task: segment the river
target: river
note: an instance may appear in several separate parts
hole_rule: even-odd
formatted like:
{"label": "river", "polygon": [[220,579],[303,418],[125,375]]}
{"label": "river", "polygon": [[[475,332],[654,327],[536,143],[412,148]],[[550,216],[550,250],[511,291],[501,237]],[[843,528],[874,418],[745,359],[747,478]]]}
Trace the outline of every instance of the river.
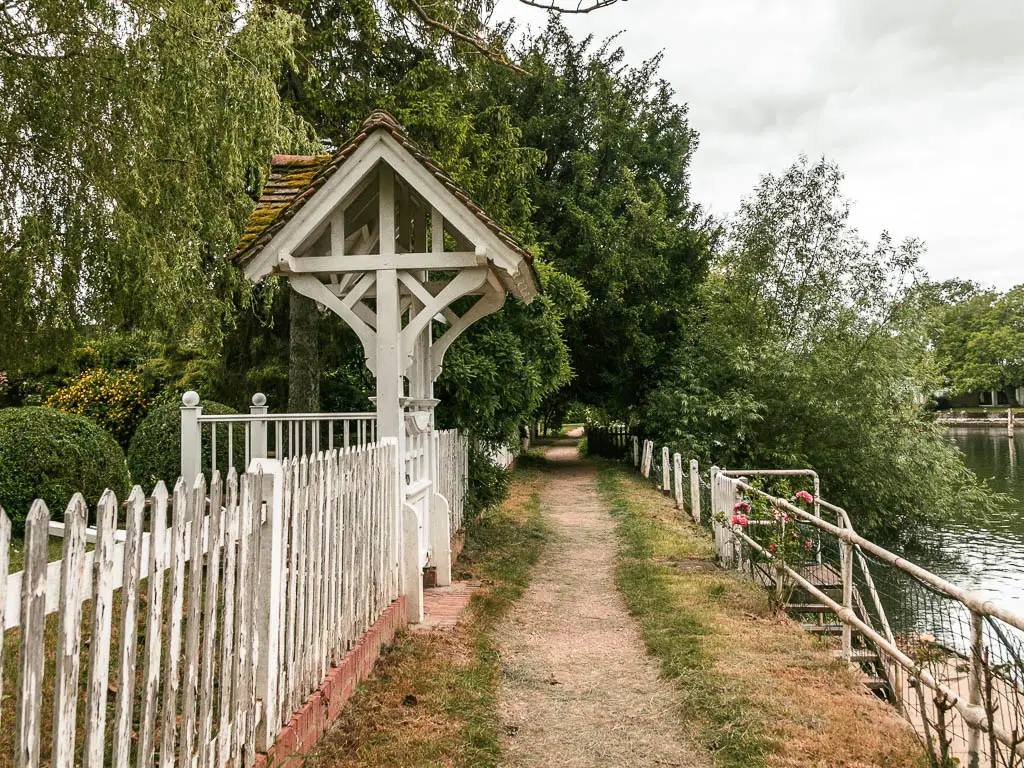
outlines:
{"label": "river", "polygon": [[1024,612],[1024,500],[1024,429],[1019,429],[1014,440],[1008,437],[1005,428],[979,427],[955,427],[949,429],[949,438],[964,452],[966,464],[982,478],[988,478],[993,489],[1010,495],[1017,500],[1009,516],[994,520],[962,519],[948,526],[931,540],[931,553],[907,552],[909,557],[957,585],[987,593],[1006,605]]}

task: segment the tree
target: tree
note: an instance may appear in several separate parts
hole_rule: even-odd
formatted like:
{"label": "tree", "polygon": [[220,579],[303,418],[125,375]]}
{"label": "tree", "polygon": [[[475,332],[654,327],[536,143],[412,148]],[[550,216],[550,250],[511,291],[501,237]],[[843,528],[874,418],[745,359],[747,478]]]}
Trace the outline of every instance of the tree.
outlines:
{"label": "tree", "polygon": [[627,418],[659,378],[676,344],[687,306],[704,275],[717,230],[690,199],[688,170],[697,137],[688,124],[686,107],[678,102],[670,86],[659,77],[659,56],[636,68],[623,64],[624,51],[609,42],[595,47],[591,38],[576,42],[557,18],[541,33],[518,44],[513,57],[533,75],[527,79],[496,65],[489,65],[488,87],[474,93],[484,110],[507,104],[512,124],[522,133],[522,144],[543,153],[543,162],[526,184],[533,204],[532,227],[551,264],[580,281],[590,298],[587,309],[566,321],[566,336],[577,377],[571,386],[571,399],[605,409],[612,417]]}
{"label": "tree", "polygon": [[144,2],[25,0],[0,12],[0,82],[5,96],[0,111],[0,333],[5,339],[0,368],[16,367],[51,358],[90,329],[151,331],[170,341],[191,337],[194,345],[216,350],[238,304],[247,301],[248,289],[224,256],[230,254],[273,151],[302,151],[317,146],[307,127],[279,99],[276,86],[283,64],[290,67],[300,27],[293,16],[258,3],[208,3],[201,0],[172,0],[159,6]]}
{"label": "tree", "polygon": [[992,291],[974,291],[945,309],[936,339],[936,350],[940,363],[953,389],[961,393],[997,390],[1020,386],[1024,381],[1024,286],[1018,286],[1001,295]]}
{"label": "tree", "polygon": [[916,262],[921,246],[913,240],[897,245],[885,234],[871,246],[848,225],[849,206],[840,193],[842,176],[835,164],[802,160],[779,176],[766,175],[730,225],[728,242],[693,308],[670,375],[665,378],[646,402],[644,425],[652,435],[704,461],[731,467],[813,467],[822,477],[824,496],[848,509],[858,530],[865,535],[909,536],[922,526],[967,510],[973,515],[992,508],[991,500],[922,406],[923,396],[939,387],[939,372],[925,343],[926,321],[917,287],[922,277]]}

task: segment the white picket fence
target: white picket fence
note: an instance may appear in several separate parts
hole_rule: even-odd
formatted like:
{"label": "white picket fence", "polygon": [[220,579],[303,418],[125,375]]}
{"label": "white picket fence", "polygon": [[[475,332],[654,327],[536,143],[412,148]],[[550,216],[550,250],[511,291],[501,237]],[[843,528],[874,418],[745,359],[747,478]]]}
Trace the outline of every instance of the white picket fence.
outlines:
{"label": "white picket fence", "polygon": [[435,433],[435,442],[438,459],[438,492],[449,501],[449,511],[450,530],[453,535],[463,528],[464,522],[464,505],[467,488],[468,470],[468,438],[455,430],[442,430]]}
{"label": "white picket fence", "polygon": [[[0,627],[20,629],[16,647],[6,651],[18,653],[15,723],[0,722],[0,743],[9,738],[15,766],[153,766],[250,766],[325,676],[399,594],[398,536],[397,445],[388,442],[271,463],[239,477],[232,469],[225,482],[214,471],[208,492],[203,474],[189,487],[179,479],[171,499],[161,482],[149,498],[136,486],[124,506],[123,528],[118,528],[118,502],[109,490],[96,507],[96,528],[87,529],[87,506],[79,494],[68,504],[63,525],[52,524],[46,504],[36,501],[26,524],[25,571],[7,575],[11,524],[0,509]],[[48,539],[52,532],[64,536],[62,560],[48,564]],[[2,670],[5,635],[0,634],[0,666]]]}

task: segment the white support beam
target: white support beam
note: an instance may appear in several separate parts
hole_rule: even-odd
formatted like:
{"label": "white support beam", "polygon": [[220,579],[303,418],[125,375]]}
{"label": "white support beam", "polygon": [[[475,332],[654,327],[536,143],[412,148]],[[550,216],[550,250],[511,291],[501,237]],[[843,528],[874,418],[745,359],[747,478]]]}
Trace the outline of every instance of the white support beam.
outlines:
{"label": "white support beam", "polygon": [[416,340],[437,314],[470,291],[477,289],[488,280],[489,269],[484,268],[462,270],[458,273],[436,297],[432,297],[429,303],[424,303],[424,309],[415,316],[402,331],[401,346],[403,358],[403,364],[407,367],[411,363]]}
{"label": "white support beam", "polygon": [[439,254],[428,253],[380,254],[351,255],[339,257],[333,256],[289,256],[283,259],[280,271],[285,274],[335,273],[362,272],[381,270],[455,270],[483,266],[487,264],[486,254],[465,251]]}
{"label": "white support beam", "polygon": [[504,290],[494,290],[481,298],[438,339],[433,343],[431,351],[431,375],[435,379],[439,376],[442,370],[444,357],[449,347],[468,327],[478,320],[500,309],[504,304],[506,296]]}
{"label": "white support beam", "polygon": [[333,294],[329,288],[313,275],[293,275],[289,279],[292,288],[301,294],[315,300],[340,316],[355,332],[362,343],[367,366],[372,373],[376,374],[377,370],[376,359],[377,340],[375,331],[361,318],[354,308],[348,307],[343,301]]}

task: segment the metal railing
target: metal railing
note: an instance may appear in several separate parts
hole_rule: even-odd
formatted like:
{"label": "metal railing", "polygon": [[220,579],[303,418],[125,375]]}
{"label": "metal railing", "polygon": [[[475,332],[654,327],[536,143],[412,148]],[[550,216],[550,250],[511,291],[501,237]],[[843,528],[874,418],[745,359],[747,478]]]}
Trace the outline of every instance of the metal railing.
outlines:
{"label": "metal railing", "polygon": [[372,412],[340,413],[269,413],[264,394],[254,394],[249,414],[204,414],[197,392],[186,392],[182,399],[181,416],[181,474],[189,483],[201,472],[226,471],[232,467],[243,473],[253,458],[273,458],[281,460],[316,454],[320,452],[368,445],[377,441],[376,414]]}
{"label": "metal railing", "polygon": [[[863,665],[872,664],[884,678],[887,695],[921,735],[933,766],[967,765],[1010,768],[1024,764],[1024,616],[981,594],[961,588],[855,533],[846,510],[814,496],[815,507],[835,514],[835,524],[791,501],[768,494],[746,480],[757,472],[714,471],[711,484],[716,541],[720,562],[780,591],[798,589],[817,602],[802,608],[834,613],[841,625],[841,657]],[[773,511],[768,520],[751,518],[743,525],[732,525],[735,504],[744,502]],[[790,537],[813,544],[805,557],[794,557],[782,546]],[[801,604],[788,604],[791,613],[801,614]]]}

